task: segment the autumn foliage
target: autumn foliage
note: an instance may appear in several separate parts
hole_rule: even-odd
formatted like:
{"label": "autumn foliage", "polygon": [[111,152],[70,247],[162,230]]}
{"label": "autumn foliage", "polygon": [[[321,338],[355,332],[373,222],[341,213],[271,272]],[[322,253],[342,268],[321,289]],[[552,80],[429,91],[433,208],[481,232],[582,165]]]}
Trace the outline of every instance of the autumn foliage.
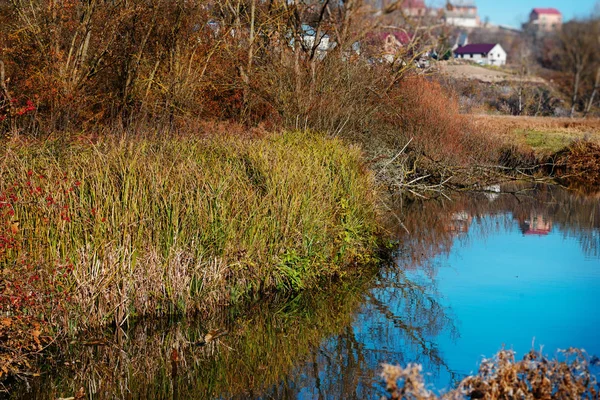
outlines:
{"label": "autumn foliage", "polygon": [[[147,126],[164,126],[168,132],[185,130],[196,121],[211,120],[239,122],[248,126],[263,126],[270,130],[283,128],[306,129],[342,136],[363,143],[372,157],[381,156],[373,148],[385,144],[384,154],[397,152],[412,138],[411,148],[434,160],[461,164],[488,160],[489,146],[468,121],[458,115],[458,105],[437,83],[420,75],[415,61],[427,46],[427,36],[408,35],[409,42],[399,50],[394,63],[382,62],[381,49],[368,40],[379,28],[365,2],[321,8],[302,3],[241,1],[237,2],[186,2],[174,0],[119,2],[96,1],[92,2],[35,0],[31,2],[15,1],[0,6],[0,47],[2,51],[2,76],[0,80],[0,132],[40,135],[76,130],[97,131],[102,126],[139,130]],[[327,35],[329,49],[306,40],[308,23],[317,35]]]}
{"label": "autumn foliage", "polygon": [[[14,180],[4,181],[0,188],[0,336],[3,344],[0,354],[0,378],[31,368],[30,364],[35,355],[41,352],[57,333],[66,326],[69,313],[65,307],[71,302],[73,265],[53,258],[42,257],[37,246],[35,231],[41,231],[48,227],[57,234],[65,229],[66,224],[71,222],[72,211],[66,202],[60,200],[67,196],[71,196],[78,182],[68,182],[66,178],[50,182],[43,174],[35,174],[30,168]],[[23,229],[23,219],[35,218],[38,222],[36,226]],[[29,211],[25,214],[17,212],[24,207]]]}

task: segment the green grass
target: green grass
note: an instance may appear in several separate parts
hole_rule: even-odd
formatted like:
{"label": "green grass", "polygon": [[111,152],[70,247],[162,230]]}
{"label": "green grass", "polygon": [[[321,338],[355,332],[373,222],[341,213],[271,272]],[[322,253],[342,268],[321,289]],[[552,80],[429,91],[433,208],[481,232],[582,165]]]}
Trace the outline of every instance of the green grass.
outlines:
{"label": "green grass", "polygon": [[577,141],[587,141],[596,143],[600,143],[600,133],[592,129],[587,132],[585,130],[577,131],[565,128],[561,129],[543,128],[532,128],[528,129],[516,129],[513,131],[518,141],[531,147],[537,155],[548,155],[553,154]]}
{"label": "green grass", "polygon": [[584,135],[577,135],[570,133],[551,131],[529,130],[517,130],[517,135],[524,139],[525,143],[531,147],[537,154],[552,154],[566,147],[578,139],[582,139]]}
{"label": "green grass", "polygon": [[[55,312],[64,314],[61,324],[73,328],[122,322],[132,316],[195,312],[234,303],[253,295],[276,291],[291,291],[316,287],[324,279],[345,274],[349,265],[374,262],[377,234],[374,177],[363,164],[360,150],[341,141],[298,132],[251,139],[231,138],[105,138],[93,144],[64,139],[40,142],[5,141],[0,147],[0,195],[15,215],[0,212],[2,226],[8,236],[12,233],[17,244],[0,252],[0,269],[7,281],[23,279],[25,271],[32,276],[25,284],[54,296],[62,300],[50,310],[30,306],[10,309],[8,317],[21,313],[55,325],[59,324]],[[54,304],[41,294],[36,300],[47,305]],[[8,229],[17,223],[18,233]]]}

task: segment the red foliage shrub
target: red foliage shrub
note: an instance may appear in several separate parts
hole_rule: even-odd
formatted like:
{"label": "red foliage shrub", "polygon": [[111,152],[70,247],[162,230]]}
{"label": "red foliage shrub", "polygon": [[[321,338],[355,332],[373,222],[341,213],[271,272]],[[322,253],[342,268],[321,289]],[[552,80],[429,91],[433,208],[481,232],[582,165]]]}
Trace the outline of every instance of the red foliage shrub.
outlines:
{"label": "red foliage shrub", "polygon": [[0,283],[0,338],[4,344],[0,349],[0,379],[5,375],[18,374],[22,369],[29,370],[31,358],[56,336],[61,326],[65,326],[70,308],[72,286],[71,273],[74,267],[67,262],[61,262],[33,252],[35,235],[30,229],[21,226],[18,219],[20,209],[26,204],[29,211],[41,214],[40,221],[60,229],[61,224],[69,223],[74,213],[62,200],[73,193],[77,184],[72,185],[65,180],[58,182],[48,182],[46,177],[30,169],[22,179],[0,185]]}
{"label": "red foliage shrub", "polygon": [[426,156],[437,162],[449,164],[465,165],[474,162],[483,162],[490,160],[492,143],[477,131],[466,116],[459,114],[458,102],[447,94],[438,82],[416,76],[402,81],[390,94],[393,104],[397,104],[396,115],[404,136],[414,139],[414,146]]}
{"label": "red foliage shrub", "polygon": [[560,179],[571,185],[576,186],[600,187],[600,144],[583,141],[578,141],[569,146],[567,149],[561,151],[554,156],[554,163],[553,173]]}

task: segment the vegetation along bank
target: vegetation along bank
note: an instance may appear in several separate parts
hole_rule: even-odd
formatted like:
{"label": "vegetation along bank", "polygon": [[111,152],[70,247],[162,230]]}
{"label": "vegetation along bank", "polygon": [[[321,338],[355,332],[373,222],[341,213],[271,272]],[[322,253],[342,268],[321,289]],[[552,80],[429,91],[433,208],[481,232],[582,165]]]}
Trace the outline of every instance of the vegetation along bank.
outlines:
{"label": "vegetation along bank", "polygon": [[4,340],[0,352],[0,377],[28,367],[28,355],[38,352],[58,336],[108,324],[123,325],[130,317],[207,312],[252,296],[280,290],[291,291],[313,287],[327,279],[344,275],[353,263],[366,264],[376,262],[377,238],[377,213],[374,176],[362,162],[360,148],[317,135],[290,133],[256,135],[252,137],[179,137],[174,139],[109,137],[98,141],[67,139],[38,141],[20,139],[4,140],[0,156],[0,243],[1,303],[0,336]]}

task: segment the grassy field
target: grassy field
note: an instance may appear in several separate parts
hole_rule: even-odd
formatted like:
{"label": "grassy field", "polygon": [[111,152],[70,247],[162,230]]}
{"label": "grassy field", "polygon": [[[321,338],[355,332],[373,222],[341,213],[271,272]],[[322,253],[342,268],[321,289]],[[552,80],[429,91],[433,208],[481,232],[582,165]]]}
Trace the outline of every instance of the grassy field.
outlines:
{"label": "grassy field", "polygon": [[39,350],[54,335],[107,324],[121,324],[134,316],[202,312],[266,292],[291,291],[315,287],[326,278],[344,275],[349,265],[374,262],[377,237],[377,213],[374,178],[362,162],[361,150],[337,140],[301,133],[289,133],[242,139],[230,137],[192,138],[107,138],[93,142],[61,139],[38,142],[14,138],[0,145],[0,270],[3,279],[0,288],[0,337],[10,337],[4,348],[18,349],[22,352],[0,354],[0,361],[18,367],[18,354]]}
{"label": "grassy field", "polygon": [[475,63],[467,61],[460,61],[454,60],[450,62],[443,62],[439,64],[440,72],[444,75],[459,79],[471,80],[475,80],[487,83],[511,82],[519,81],[523,82],[536,83],[540,84],[545,82],[543,79],[535,76],[520,77],[506,67],[479,65]]}
{"label": "grassy field", "polygon": [[600,120],[596,119],[533,117],[499,116],[481,115],[472,115],[472,121],[482,130],[498,136],[508,142],[515,143],[527,146],[534,150],[537,155],[548,155],[556,152],[579,140],[584,140],[600,144]]}

